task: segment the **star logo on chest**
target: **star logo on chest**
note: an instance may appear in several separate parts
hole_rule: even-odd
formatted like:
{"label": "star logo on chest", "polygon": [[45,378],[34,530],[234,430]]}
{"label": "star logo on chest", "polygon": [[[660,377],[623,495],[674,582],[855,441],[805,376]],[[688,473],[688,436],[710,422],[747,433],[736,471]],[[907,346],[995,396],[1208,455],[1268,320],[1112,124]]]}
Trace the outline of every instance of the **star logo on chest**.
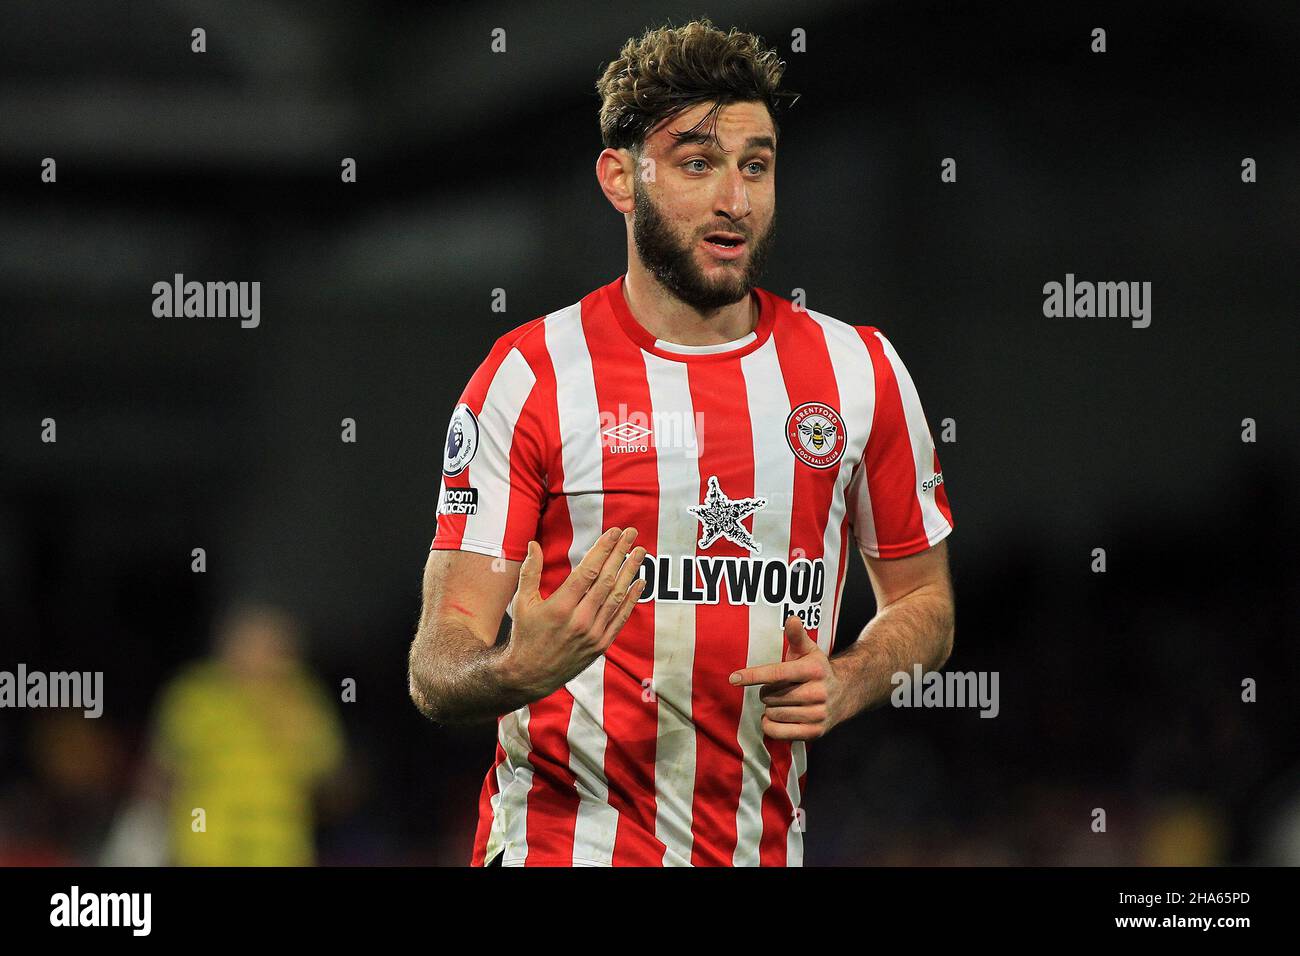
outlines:
{"label": "star logo on chest", "polygon": [[708,478],[708,489],[703,502],[699,505],[687,506],[687,510],[698,518],[703,528],[698,544],[701,549],[706,549],[722,537],[757,554],[761,552],[761,546],[741,524],[742,520],[767,504],[766,498],[756,497],[730,499],[721,489],[716,475]]}

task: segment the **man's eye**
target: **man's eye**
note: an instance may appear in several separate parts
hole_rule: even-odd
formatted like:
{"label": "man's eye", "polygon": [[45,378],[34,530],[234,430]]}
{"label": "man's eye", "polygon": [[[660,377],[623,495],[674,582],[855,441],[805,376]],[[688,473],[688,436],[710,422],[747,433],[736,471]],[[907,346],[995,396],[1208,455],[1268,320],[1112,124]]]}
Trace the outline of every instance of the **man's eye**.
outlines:
{"label": "man's eye", "polygon": [[702,159],[693,159],[688,161],[685,165],[690,168],[695,163],[701,164],[699,168],[692,170],[693,171],[703,172],[706,167],[707,169],[707,162]]}
{"label": "man's eye", "polygon": [[746,165],[750,167],[757,167],[756,172],[761,173],[766,170],[766,165],[758,160]]}

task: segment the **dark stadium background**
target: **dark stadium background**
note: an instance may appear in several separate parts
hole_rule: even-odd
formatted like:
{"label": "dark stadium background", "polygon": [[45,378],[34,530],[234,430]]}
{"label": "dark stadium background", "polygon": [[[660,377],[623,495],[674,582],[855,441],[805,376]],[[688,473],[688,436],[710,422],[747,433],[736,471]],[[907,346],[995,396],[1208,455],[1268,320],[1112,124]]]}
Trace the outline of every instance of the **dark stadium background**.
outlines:
{"label": "dark stadium background", "polygon": [[[630,34],[700,15],[757,32],[784,51],[787,86],[803,96],[781,119],[777,253],[763,286],[848,322],[880,326],[909,365],[933,430],[955,418],[958,442],[939,447],[957,528],[949,541],[958,602],[953,669],[999,671],[1002,712],[874,710],[809,746],[807,864],[1300,862],[1300,738],[1297,731],[1297,240],[1300,208],[1295,57],[1300,21],[1292,5],[1260,2],[1095,6],[1010,3],[489,4],[85,1],[6,6],[0,37],[0,602],[0,668],[104,670],[105,716],[92,722],[53,711],[0,711],[0,862],[96,862],[140,759],[156,694],[170,674],[207,650],[215,615],[237,597],[278,601],[306,621],[312,665],[330,687],[355,677],[358,701],[339,705],[349,744],[348,785],[323,801],[319,845],[322,863],[464,863],[494,739],[491,725],[445,731],[423,721],[406,698],[405,660],[431,536],[446,420],[466,379],[500,332],[572,302],[625,269],[623,225],[596,189],[596,75]],[[178,272],[195,279],[262,282],[261,327],[244,330],[235,319],[154,319],[151,285]],[[1153,283],[1153,323],[1042,317],[1042,285],[1076,278]],[[844,598],[840,636],[851,640],[874,611],[864,571],[855,561]],[[43,157],[57,158],[58,185],[38,181]],[[208,53],[188,52],[192,27],[208,30]],[[1091,28],[1107,29],[1108,53],[1089,53]],[[341,158],[357,159],[358,183],[339,183]],[[940,160],[958,159],[958,183],[939,182]],[[207,548],[208,573],[190,573],[191,548]],[[57,445],[38,439],[45,416],[58,420]],[[1109,572],[1090,572],[1092,548],[1106,548]],[[1107,834],[1089,830],[1094,806],[1108,810]],[[341,418],[357,420],[357,443],[339,441]],[[793,29],[806,30],[808,53],[788,53]],[[1245,156],[1258,161],[1258,183],[1240,181]],[[506,29],[507,53],[489,52],[494,27]],[[1258,442],[1239,440],[1244,417],[1258,421]],[[1239,700],[1245,677],[1258,681],[1258,703]],[[489,309],[494,288],[508,293],[506,314]]]}

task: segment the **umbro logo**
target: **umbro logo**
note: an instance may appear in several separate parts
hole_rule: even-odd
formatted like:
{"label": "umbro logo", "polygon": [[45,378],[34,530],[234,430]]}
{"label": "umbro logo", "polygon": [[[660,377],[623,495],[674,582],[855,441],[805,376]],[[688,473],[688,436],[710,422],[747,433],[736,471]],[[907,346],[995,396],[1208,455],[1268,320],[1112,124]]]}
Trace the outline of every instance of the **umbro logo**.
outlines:
{"label": "umbro logo", "polygon": [[631,422],[624,421],[601,431],[604,446],[613,454],[643,452],[649,449],[652,432],[650,428]]}
{"label": "umbro logo", "polygon": [[644,452],[654,449],[661,452],[682,450],[687,458],[698,458],[704,439],[704,417],[702,412],[689,413],[681,410],[655,410],[651,412],[629,407],[627,403],[620,403],[615,410],[600,410],[598,423],[601,445],[610,455]]}

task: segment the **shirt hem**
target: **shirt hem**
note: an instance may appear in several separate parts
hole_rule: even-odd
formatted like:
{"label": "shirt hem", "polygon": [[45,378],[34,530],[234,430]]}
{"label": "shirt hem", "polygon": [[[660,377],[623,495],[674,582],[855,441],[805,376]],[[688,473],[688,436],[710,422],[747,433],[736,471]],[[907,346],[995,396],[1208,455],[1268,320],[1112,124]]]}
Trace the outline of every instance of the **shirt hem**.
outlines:
{"label": "shirt hem", "polygon": [[475,539],[464,538],[457,542],[450,539],[439,540],[436,536],[431,545],[430,550],[459,550],[482,554],[492,557],[498,557],[514,561],[522,561],[526,554],[526,549],[519,549],[523,552],[517,557],[512,556],[512,549],[506,548],[501,545]]}
{"label": "shirt hem", "polygon": [[873,548],[863,545],[862,549],[874,558],[891,559],[910,556],[921,552],[936,545],[947,537],[954,530],[955,524],[950,522],[943,528],[932,541],[928,536],[899,544],[889,545],[879,548]]}
{"label": "shirt hem", "polygon": [[[532,866],[570,867],[574,866],[597,867],[612,867],[612,863],[606,862],[594,861],[578,858],[542,858],[529,861]],[[512,859],[503,859],[502,866],[524,866],[526,857],[517,857]]]}

